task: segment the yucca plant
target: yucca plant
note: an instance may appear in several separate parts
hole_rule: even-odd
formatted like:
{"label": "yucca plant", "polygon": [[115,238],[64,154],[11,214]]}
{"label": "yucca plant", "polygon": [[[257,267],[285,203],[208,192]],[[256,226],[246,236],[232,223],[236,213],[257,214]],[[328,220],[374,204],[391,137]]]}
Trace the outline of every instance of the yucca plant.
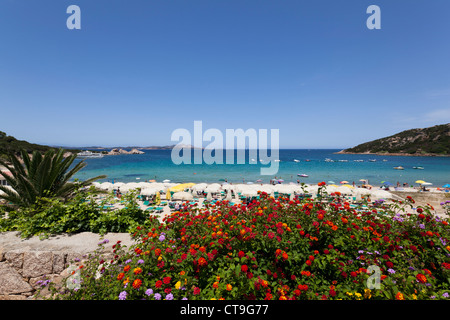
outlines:
{"label": "yucca plant", "polygon": [[69,181],[75,174],[87,165],[83,160],[70,168],[77,155],[70,155],[64,158],[64,149],[57,150],[51,149],[43,155],[39,151],[34,151],[31,157],[25,150],[21,150],[20,153],[23,163],[12,153],[8,154],[7,161],[0,159],[0,164],[6,167],[11,173],[11,175],[2,175],[8,183],[10,187],[0,186],[1,193],[0,198],[6,200],[9,205],[13,207],[27,207],[33,205],[39,197],[54,197],[61,198],[66,200],[70,198],[78,188],[87,186],[96,180],[106,178],[104,175],[95,177],[84,181],[73,182]]}

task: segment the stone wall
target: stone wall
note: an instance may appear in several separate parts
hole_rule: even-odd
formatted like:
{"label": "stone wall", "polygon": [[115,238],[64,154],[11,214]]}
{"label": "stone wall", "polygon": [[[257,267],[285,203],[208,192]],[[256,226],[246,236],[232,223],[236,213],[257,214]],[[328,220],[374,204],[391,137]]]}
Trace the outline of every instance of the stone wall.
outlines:
{"label": "stone wall", "polygon": [[59,284],[68,274],[69,267],[79,264],[74,259],[81,260],[87,256],[79,253],[67,252],[35,251],[26,251],[15,250],[4,253],[0,252],[0,300],[14,300],[33,299],[36,291],[42,287],[42,282],[46,280]]}
{"label": "stone wall", "polygon": [[107,234],[103,237],[92,233],[82,233],[75,235],[60,235],[53,238],[42,240],[36,237],[28,239],[22,239],[14,232],[0,233],[0,300],[15,300],[36,299],[35,295],[38,289],[42,289],[40,294],[44,296],[50,293],[46,287],[42,286],[43,281],[49,280],[58,285],[71,274],[72,270],[82,264],[89,254],[96,250],[100,241],[108,238],[108,244],[104,249],[103,254],[104,258],[109,260],[112,256],[112,245],[119,240],[126,246],[130,246],[132,242],[129,235],[119,233]]}

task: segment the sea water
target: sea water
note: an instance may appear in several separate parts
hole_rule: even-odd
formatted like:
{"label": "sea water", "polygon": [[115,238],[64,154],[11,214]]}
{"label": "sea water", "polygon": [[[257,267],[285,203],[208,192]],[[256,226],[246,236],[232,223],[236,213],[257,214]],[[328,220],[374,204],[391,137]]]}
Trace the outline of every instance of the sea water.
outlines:
{"label": "sea water", "polygon": [[[99,181],[107,181],[136,182],[154,180],[159,182],[167,179],[173,182],[195,182],[220,183],[226,181],[233,183],[241,183],[256,182],[269,183],[271,179],[283,179],[283,183],[296,182],[314,183],[332,181],[338,184],[345,179],[350,183],[361,184],[360,179],[367,179],[371,185],[378,186],[387,181],[394,185],[406,183],[414,186],[417,179],[432,183],[434,187],[450,183],[450,157],[387,156],[371,155],[335,154],[340,150],[334,149],[280,149],[279,154],[279,169],[277,174],[272,176],[261,175],[260,171],[261,167],[269,167],[256,159],[249,159],[247,150],[245,164],[185,164],[175,165],[171,159],[171,150],[144,150],[144,154],[105,156],[101,158],[85,158],[87,166],[73,177],[83,180],[100,175],[107,175],[107,178]],[[402,166],[405,170],[394,170],[398,166]],[[305,174],[309,177],[299,177],[298,174]],[[412,168],[423,166],[423,170]],[[76,162],[83,160],[77,158]]]}

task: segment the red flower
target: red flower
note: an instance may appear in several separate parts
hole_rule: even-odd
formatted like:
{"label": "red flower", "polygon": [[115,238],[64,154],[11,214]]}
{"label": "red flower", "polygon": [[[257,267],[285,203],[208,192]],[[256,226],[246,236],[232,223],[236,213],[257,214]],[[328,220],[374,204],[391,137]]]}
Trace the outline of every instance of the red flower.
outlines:
{"label": "red flower", "polygon": [[242,251],[239,251],[238,256],[240,258],[244,257],[245,255],[246,254]]}
{"label": "red flower", "polygon": [[195,287],[193,293],[195,295],[199,295],[200,293],[200,288],[199,287]]}
{"label": "red flower", "polygon": [[171,277],[164,277],[163,280],[164,284],[169,284],[171,280]]}
{"label": "red flower", "polygon": [[171,288],[169,287],[167,288],[163,291],[167,294],[169,294],[171,292]]}
{"label": "red flower", "polygon": [[421,283],[426,283],[427,281],[427,277],[426,279],[425,275],[419,273],[418,275],[417,273],[416,279]]}
{"label": "red flower", "polygon": [[206,266],[207,264],[207,262],[205,258],[202,257],[198,259],[198,264],[201,266]]}
{"label": "red flower", "polygon": [[357,273],[353,271],[349,274],[353,277],[356,277],[357,275]]}
{"label": "red flower", "polygon": [[248,266],[246,265],[242,265],[241,268],[242,273],[243,272],[247,272],[248,270]]}
{"label": "red flower", "polygon": [[155,283],[155,287],[158,288],[160,288],[162,286],[162,282],[163,281],[159,280]]}
{"label": "red flower", "polygon": [[394,266],[392,262],[391,261],[387,261],[386,264],[387,267],[389,268],[393,268]]}
{"label": "red flower", "polygon": [[252,272],[248,272],[247,274],[247,278],[250,279],[254,278],[253,277],[253,273]]}
{"label": "red flower", "polygon": [[[423,210],[422,208],[417,208],[417,212],[420,214],[424,211]],[[419,215],[419,218],[423,219],[425,216],[424,215]]]}
{"label": "red flower", "polygon": [[139,289],[142,284],[142,280],[138,279],[137,279],[135,280],[134,280],[132,284],[133,288],[138,289]]}

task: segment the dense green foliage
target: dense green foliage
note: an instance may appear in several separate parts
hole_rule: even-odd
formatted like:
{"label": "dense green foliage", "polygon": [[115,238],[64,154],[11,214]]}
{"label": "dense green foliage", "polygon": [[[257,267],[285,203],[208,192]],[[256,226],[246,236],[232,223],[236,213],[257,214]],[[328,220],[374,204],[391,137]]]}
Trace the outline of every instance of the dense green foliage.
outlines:
{"label": "dense green foliage", "polygon": [[4,132],[0,131],[0,157],[6,158],[5,154],[6,155],[10,153],[19,154],[21,150],[25,150],[26,152],[31,153],[34,151],[38,151],[44,153],[53,148],[46,146],[37,144],[33,144],[26,141],[21,140],[17,140],[14,136],[9,136]]}
{"label": "dense green foliage", "polygon": [[394,153],[417,154],[427,154],[450,155],[450,124],[445,124],[422,129],[413,129],[404,131],[389,137],[379,139],[358,145],[358,146],[344,150],[345,152],[362,153],[368,152],[373,153]]}
{"label": "dense green foliage", "polygon": [[8,165],[7,161],[0,160],[0,164],[8,168],[12,175],[3,175],[11,188],[4,186],[0,186],[1,191],[0,198],[6,200],[13,207],[28,207],[34,205],[37,199],[43,197],[53,197],[67,199],[71,197],[76,189],[89,185],[95,180],[104,178],[107,176],[99,176],[83,181],[77,181],[73,182],[69,181],[77,172],[86,166],[86,163],[82,161],[73,166],[72,165],[77,155],[70,155],[64,158],[64,152],[61,148],[57,151],[50,149],[43,155],[38,151],[33,152],[32,157],[24,150],[20,151],[21,157],[23,164],[21,163],[19,158],[13,153],[8,153],[8,162],[13,165]]}
{"label": "dense green foliage", "polygon": [[124,206],[122,209],[112,210],[107,204],[114,202],[112,194],[105,196],[99,201],[95,201],[99,193],[92,187],[89,189],[77,190],[73,198],[65,202],[59,199],[42,197],[38,198],[34,204],[28,207],[8,212],[6,217],[6,212],[0,213],[0,232],[7,231],[19,231],[22,237],[29,237],[34,235],[45,236],[63,233],[68,233],[91,232],[102,234],[109,232],[128,232],[135,229],[139,225],[145,225],[148,215],[149,214],[140,209],[136,199],[136,192],[131,192],[123,196],[121,201]]}

